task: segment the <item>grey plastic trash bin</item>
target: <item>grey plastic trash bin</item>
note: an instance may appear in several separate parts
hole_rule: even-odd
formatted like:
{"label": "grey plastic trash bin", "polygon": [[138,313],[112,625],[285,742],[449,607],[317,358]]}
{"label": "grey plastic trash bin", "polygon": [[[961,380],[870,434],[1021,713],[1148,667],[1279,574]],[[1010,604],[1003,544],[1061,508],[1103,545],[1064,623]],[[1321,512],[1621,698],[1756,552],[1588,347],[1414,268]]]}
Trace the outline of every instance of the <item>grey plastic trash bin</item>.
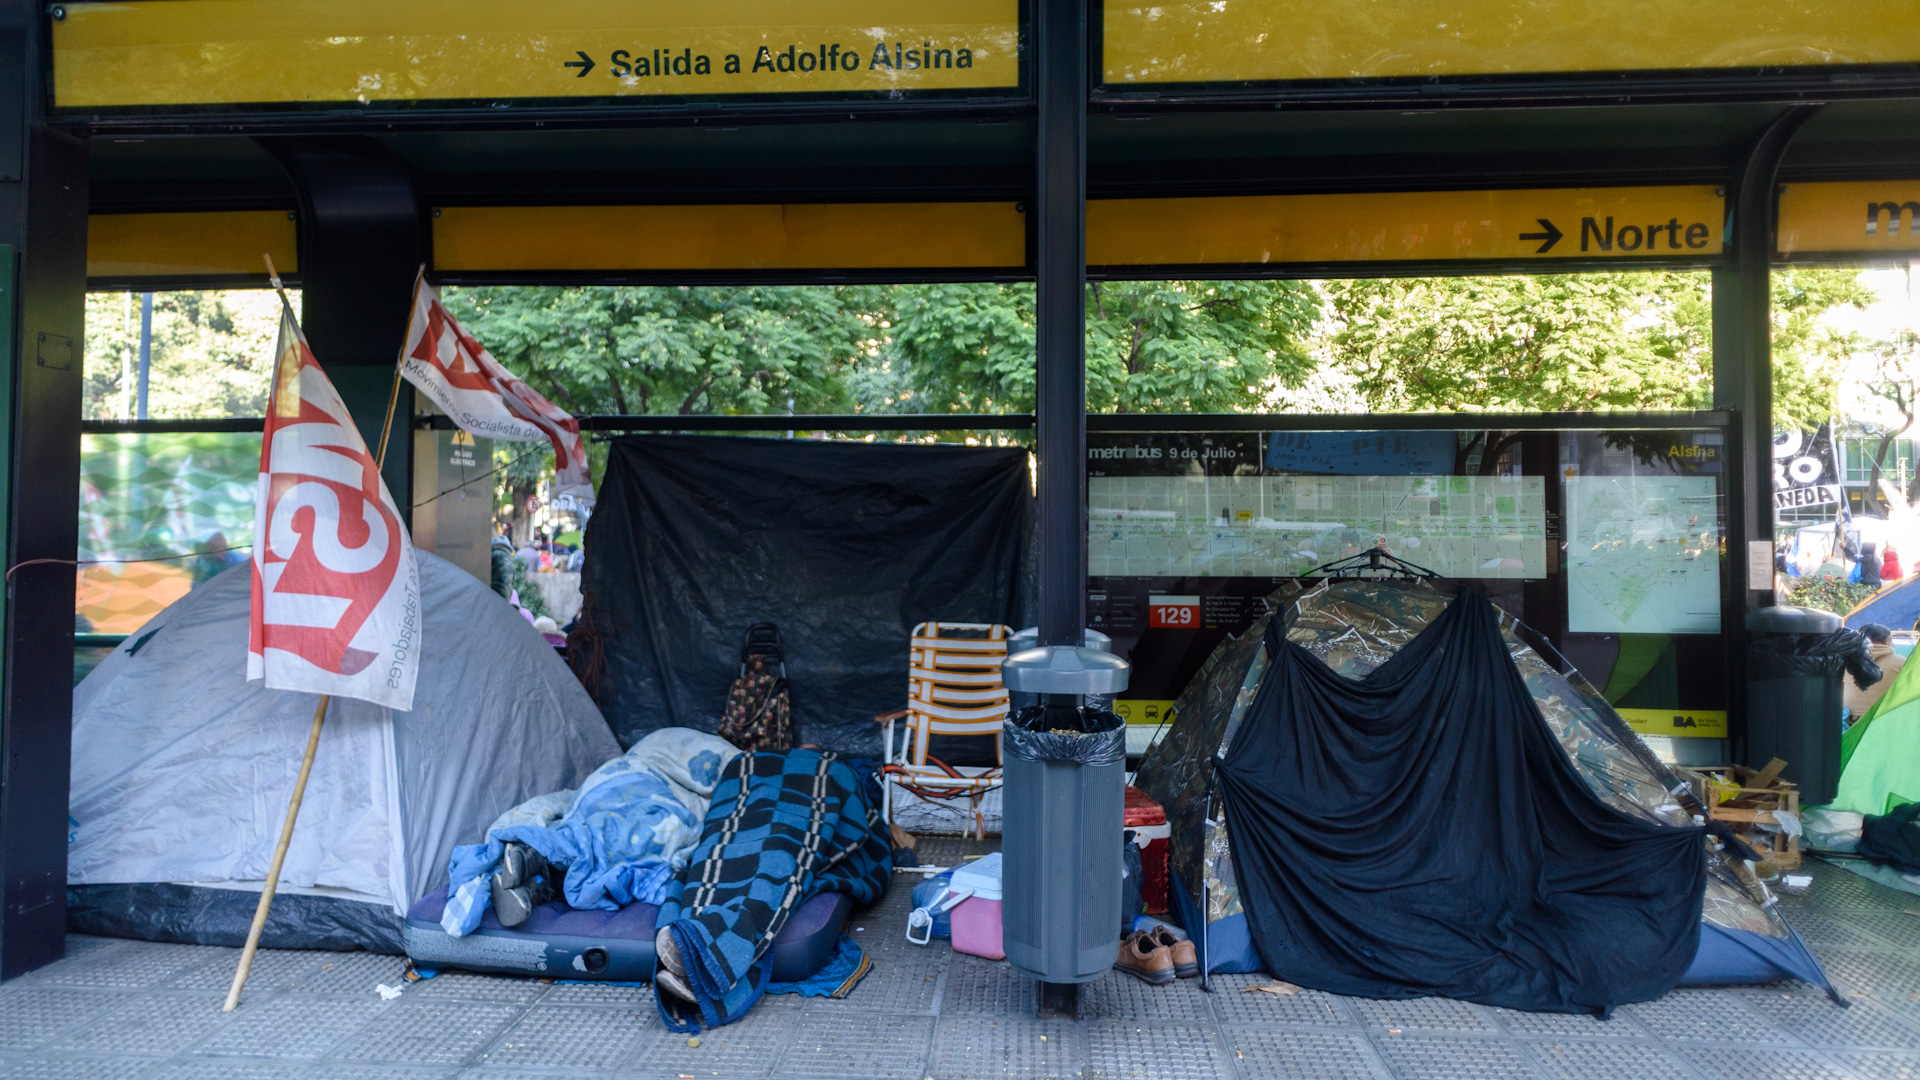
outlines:
{"label": "grey plastic trash bin", "polygon": [[1008,721],[1002,740],[1005,782],[1003,797],[1003,945],[1014,968],[1047,984],[1077,984],[1098,978],[1116,962],[1121,900],[1124,817],[1125,727],[1109,711],[1085,709],[1087,696],[1115,694],[1126,687],[1128,665],[1122,658],[1087,648],[1053,647],[1016,653],[1002,665],[1008,690],[1040,695],[1042,706],[1066,706],[1103,730],[1064,734],[1026,729],[1018,716]]}
{"label": "grey plastic trash bin", "polygon": [[1842,618],[1830,612],[1791,606],[1778,606],[1750,611],[1746,618],[1749,640],[1746,748],[1743,761],[1751,768],[1762,768],[1775,756],[1789,763],[1783,776],[1799,786],[1801,806],[1815,806],[1830,802],[1837,790],[1840,768],[1843,672],[1833,663],[1829,674],[1793,670],[1793,662],[1780,658],[1784,638],[1823,637],[1841,628]]}

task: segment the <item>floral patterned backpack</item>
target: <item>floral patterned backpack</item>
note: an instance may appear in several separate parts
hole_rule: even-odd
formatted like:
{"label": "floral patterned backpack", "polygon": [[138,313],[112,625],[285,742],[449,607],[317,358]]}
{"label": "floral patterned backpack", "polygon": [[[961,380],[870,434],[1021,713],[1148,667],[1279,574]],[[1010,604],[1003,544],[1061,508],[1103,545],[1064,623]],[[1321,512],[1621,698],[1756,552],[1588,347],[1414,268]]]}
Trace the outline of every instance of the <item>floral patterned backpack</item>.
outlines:
{"label": "floral patterned backpack", "polygon": [[774,623],[758,623],[749,628],[743,645],[740,670],[729,691],[717,734],[745,751],[785,751],[794,746],[789,693],[784,664],[784,643]]}

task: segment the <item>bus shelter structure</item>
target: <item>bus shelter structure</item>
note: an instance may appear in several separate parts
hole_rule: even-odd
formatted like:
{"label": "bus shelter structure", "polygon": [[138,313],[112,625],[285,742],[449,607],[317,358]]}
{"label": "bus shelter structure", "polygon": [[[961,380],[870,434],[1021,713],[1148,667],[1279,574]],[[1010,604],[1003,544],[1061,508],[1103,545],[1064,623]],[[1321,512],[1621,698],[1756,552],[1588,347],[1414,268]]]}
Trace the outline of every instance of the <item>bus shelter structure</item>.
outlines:
{"label": "bus shelter structure", "polygon": [[[0,694],[0,978],[57,961],[63,945],[76,520],[82,431],[163,431],[171,422],[81,423],[85,292],[264,284],[263,250],[303,289],[305,332],[372,443],[417,269],[447,284],[1035,281],[1038,404],[1034,416],[897,416],[899,430],[1033,428],[1038,456],[1042,644],[1075,642],[1087,620],[1087,431],[1313,430],[1318,417],[1087,417],[1084,289],[1089,278],[1355,277],[1688,268],[1713,274],[1713,413],[1617,420],[1628,429],[1696,425],[1723,431],[1723,706],[1738,744],[1741,615],[1771,597],[1769,272],[1784,262],[1907,260],[1920,244],[1920,18],[1898,0],[1812,6],[1781,0],[1585,4],[1569,0],[1410,0],[1392,8],[1269,0],[825,0],[623,4],[602,0],[127,0],[118,3],[0,1],[0,339],[7,575],[4,690]],[[685,419],[584,417],[582,426],[611,430],[873,429],[873,417]],[[386,456],[389,487],[410,491],[418,461],[404,437]],[[1499,417],[1511,429],[1595,425],[1592,419]]]}

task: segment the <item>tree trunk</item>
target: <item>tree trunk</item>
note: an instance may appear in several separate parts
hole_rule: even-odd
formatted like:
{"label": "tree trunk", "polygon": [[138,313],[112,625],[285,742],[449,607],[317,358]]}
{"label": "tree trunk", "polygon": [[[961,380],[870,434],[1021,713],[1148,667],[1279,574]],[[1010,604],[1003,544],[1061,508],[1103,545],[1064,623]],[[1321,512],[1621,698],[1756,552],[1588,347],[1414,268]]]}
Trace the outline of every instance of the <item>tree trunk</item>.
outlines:
{"label": "tree trunk", "polygon": [[1481,458],[1478,475],[1483,476],[1491,476],[1502,454],[1510,447],[1517,443],[1523,435],[1518,432],[1505,435],[1491,444]]}

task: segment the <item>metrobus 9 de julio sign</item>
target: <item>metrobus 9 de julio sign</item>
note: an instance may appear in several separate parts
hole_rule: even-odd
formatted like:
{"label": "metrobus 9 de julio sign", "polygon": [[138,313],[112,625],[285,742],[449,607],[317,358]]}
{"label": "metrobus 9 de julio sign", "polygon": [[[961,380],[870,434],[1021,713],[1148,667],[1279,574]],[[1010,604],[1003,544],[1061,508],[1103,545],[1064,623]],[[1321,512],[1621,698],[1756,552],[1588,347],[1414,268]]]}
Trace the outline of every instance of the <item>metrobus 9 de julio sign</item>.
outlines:
{"label": "metrobus 9 de julio sign", "polygon": [[657,97],[702,99],[748,95],[890,96],[929,91],[1017,91],[1020,81],[1018,0],[928,0],[907,6],[880,0],[711,0],[682,4],[571,0],[136,0],[129,2],[60,4],[53,9],[54,105],[62,110],[341,103],[352,104]]}

